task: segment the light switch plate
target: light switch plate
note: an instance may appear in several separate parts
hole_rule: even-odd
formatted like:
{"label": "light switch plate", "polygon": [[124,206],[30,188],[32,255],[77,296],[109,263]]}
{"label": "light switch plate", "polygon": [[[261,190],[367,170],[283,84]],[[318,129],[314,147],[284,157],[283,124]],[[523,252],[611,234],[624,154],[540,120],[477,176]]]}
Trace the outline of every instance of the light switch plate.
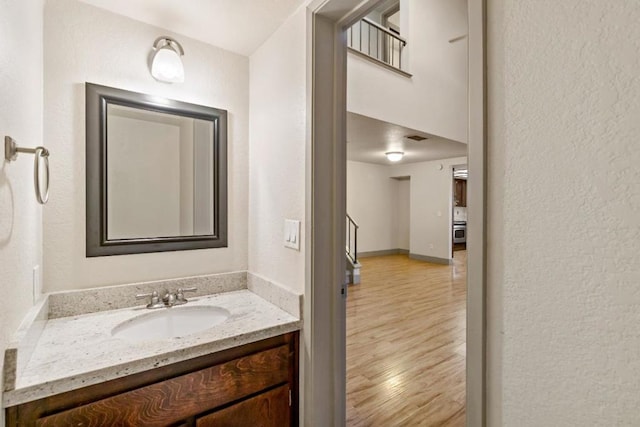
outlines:
{"label": "light switch plate", "polygon": [[300,250],[300,221],[296,220],[285,219],[284,234],[284,246],[292,249]]}

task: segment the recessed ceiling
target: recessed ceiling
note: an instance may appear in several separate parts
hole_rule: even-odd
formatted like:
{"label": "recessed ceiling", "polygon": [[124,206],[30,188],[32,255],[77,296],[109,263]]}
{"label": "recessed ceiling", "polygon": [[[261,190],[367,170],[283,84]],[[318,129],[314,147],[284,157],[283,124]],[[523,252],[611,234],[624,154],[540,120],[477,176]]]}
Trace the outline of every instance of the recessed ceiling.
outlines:
{"label": "recessed ceiling", "polygon": [[247,56],[253,53],[305,0],[149,0],[80,0],[86,3],[180,34]]}
{"label": "recessed ceiling", "polygon": [[[411,163],[467,156],[467,144],[429,134],[412,129],[353,113],[347,112],[347,160],[386,165],[393,164]],[[406,153],[400,162],[391,162],[384,156],[387,151],[401,151]],[[415,135],[428,138],[419,142],[405,137]]]}

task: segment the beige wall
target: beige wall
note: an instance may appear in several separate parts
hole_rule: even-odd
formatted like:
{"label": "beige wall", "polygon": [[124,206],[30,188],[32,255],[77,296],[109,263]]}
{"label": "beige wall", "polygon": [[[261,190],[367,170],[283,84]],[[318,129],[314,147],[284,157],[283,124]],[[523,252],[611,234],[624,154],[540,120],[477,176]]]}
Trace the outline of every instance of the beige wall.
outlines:
{"label": "beige wall", "polygon": [[398,243],[398,200],[400,181],[391,178],[391,166],[351,161],[347,161],[347,211],[360,227],[358,231],[358,253],[364,252],[386,250],[399,248]]}
{"label": "beige wall", "polygon": [[[0,314],[0,373],[4,359],[4,351],[8,342],[33,302],[33,267],[42,263],[42,209],[35,199],[33,183],[33,155],[21,153],[15,162],[8,163],[4,158],[4,136],[9,135],[16,139],[19,145],[29,147],[48,144],[43,139],[42,122],[43,108],[42,55],[42,15],[43,3],[39,0],[28,1],[0,0],[0,101],[0,132],[2,156],[0,162],[0,291],[4,301]],[[4,410],[0,414],[0,425],[4,425]],[[2,379],[0,375],[0,399],[2,387]],[[52,159],[58,155],[52,151]]]}
{"label": "beige wall", "polygon": [[411,218],[410,211],[411,204],[410,197],[410,180],[403,180],[398,181],[397,190],[395,197],[396,215],[396,244],[399,249],[409,250],[411,237],[410,228],[410,222]]}
{"label": "beige wall", "polygon": [[[248,58],[181,36],[175,36],[184,47],[185,83],[172,85],[155,81],[149,73],[147,61],[154,39],[169,32],[72,0],[48,1],[45,8],[45,54],[44,58],[45,86],[45,107],[44,126],[48,144],[55,154],[52,158],[52,197],[44,216],[45,289],[52,291],[247,269],[249,63]],[[229,174],[229,248],[89,258],[85,258],[85,142],[84,85],[86,81],[229,110],[228,160]]]}
{"label": "beige wall", "polygon": [[466,164],[467,157],[455,158],[424,162],[394,165],[391,169],[392,176],[410,176],[410,253],[447,260],[451,259],[452,243],[452,207],[453,183],[452,166]]}
{"label": "beige wall", "polygon": [[[305,243],[305,168],[307,119],[306,100],[306,10],[303,6],[294,14],[250,57],[250,126],[249,245],[249,270],[268,278],[300,293],[304,293]],[[284,247],[284,219],[301,220],[301,250],[297,251]]]}
{"label": "beige wall", "polygon": [[488,227],[489,381],[490,426],[628,426],[640,424],[640,224],[640,44],[640,8],[635,0],[488,0],[488,112],[489,116],[488,177]]}
{"label": "beige wall", "polygon": [[[358,233],[358,251],[363,252],[393,249],[408,249],[411,253],[446,260],[451,258],[452,202],[453,183],[452,166],[467,163],[465,157],[417,163],[386,165],[347,161],[347,211],[360,226]],[[400,181],[392,177],[410,177],[410,180]]]}

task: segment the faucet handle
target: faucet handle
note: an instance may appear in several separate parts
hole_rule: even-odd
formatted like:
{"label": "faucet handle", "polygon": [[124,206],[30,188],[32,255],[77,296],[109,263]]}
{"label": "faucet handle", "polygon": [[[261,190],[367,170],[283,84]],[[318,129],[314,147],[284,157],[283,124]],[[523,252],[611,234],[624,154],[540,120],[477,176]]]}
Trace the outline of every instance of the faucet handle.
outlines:
{"label": "faucet handle", "polygon": [[153,298],[154,296],[156,297],[158,296],[158,292],[156,291],[152,291],[154,292],[141,294],[136,294],[135,297],[137,299],[142,299],[146,298],[151,297]]}
{"label": "faucet handle", "polygon": [[154,292],[143,294],[139,294],[135,295],[136,299],[142,299],[146,298],[151,297],[150,301],[147,305],[146,308],[150,309],[157,308],[161,308],[165,306],[163,302],[161,301],[160,300],[159,293],[156,291],[152,291]]}
{"label": "faucet handle", "polygon": [[186,292],[196,292],[198,288],[194,287],[189,287],[191,288],[178,288],[176,292],[176,303],[181,304],[183,304],[187,302],[187,300],[184,296],[185,291]]}

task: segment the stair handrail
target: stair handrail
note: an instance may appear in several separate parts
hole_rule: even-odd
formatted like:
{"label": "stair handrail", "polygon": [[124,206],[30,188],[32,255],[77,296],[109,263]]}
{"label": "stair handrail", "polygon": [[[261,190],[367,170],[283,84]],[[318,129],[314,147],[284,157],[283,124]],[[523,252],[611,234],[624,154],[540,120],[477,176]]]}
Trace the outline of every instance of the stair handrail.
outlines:
{"label": "stair handrail", "polygon": [[346,215],[348,220],[354,225],[356,229],[360,227],[359,226],[348,213]]}
{"label": "stair handrail", "polygon": [[[357,262],[357,234],[359,226],[347,212],[346,216],[347,222],[347,237],[346,254],[355,265]],[[353,234],[353,251],[351,251],[351,231],[352,227],[354,231]]]}

